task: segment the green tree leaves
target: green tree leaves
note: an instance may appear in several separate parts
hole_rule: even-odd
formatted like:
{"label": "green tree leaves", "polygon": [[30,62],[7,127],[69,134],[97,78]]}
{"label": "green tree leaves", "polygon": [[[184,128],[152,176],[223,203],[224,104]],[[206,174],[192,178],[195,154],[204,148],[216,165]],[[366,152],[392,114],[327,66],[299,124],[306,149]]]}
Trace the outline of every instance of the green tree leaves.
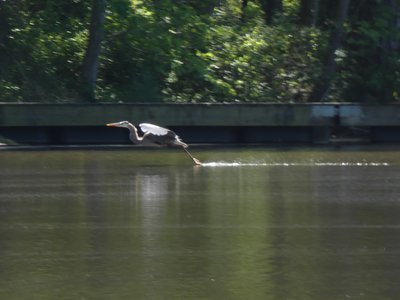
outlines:
{"label": "green tree leaves", "polygon": [[[303,0],[267,1],[205,0],[201,1],[145,0],[107,0],[102,50],[97,53],[99,68],[95,84],[97,101],[148,102],[307,102],[326,68],[325,56],[330,46],[331,25],[335,22],[334,12],[338,1]],[[61,0],[57,1],[29,0],[10,1],[4,0],[0,2],[0,101],[14,102],[27,101],[56,102],[79,102],[84,55],[88,45],[90,18],[93,0]],[[396,0],[354,2],[350,4],[348,18],[344,24],[342,45],[334,51],[335,70],[331,75],[326,101],[387,102],[400,101],[400,27],[400,6]],[[273,6],[273,11],[265,11]]]}

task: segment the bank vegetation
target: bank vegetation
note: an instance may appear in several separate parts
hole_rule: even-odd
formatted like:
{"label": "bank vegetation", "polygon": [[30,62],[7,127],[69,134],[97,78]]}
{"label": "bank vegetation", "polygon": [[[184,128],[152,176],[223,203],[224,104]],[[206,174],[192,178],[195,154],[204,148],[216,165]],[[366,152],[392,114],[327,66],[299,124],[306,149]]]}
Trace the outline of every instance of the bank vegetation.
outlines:
{"label": "bank vegetation", "polygon": [[400,102],[400,0],[375,0],[361,1],[339,0],[113,0],[0,0],[0,102],[51,102],[55,103],[96,102],[167,102],[182,103],[255,102],[294,103],[344,101],[372,103]]}

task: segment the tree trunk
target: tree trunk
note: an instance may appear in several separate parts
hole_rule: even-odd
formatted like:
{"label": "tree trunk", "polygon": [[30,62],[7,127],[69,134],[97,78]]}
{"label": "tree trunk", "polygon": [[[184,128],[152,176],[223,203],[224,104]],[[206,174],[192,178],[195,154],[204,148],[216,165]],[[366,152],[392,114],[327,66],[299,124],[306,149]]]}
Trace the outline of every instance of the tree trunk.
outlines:
{"label": "tree trunk", "polygon": [[381,71],[383,78],[387,77],[382,83],[375,88],[376,94],[378,95],[380,102],[390,102],[395,101],[395,94],[398,94],[400,90],[399,86],[393,78],[399,77],[395,75],[397,74],[399,65],[400,41],[399,35],[400,29],[400,3],[396,0],[384,0],[382,4],[383,8],[386,13],[385,18],[387,22],[387,27],[386,31],[390,33],[380,39],[379,45],[377,48],[378,63],[382,66],[383,70]]}
{"label": "tree trunk", "polygon": [[248,0],[242,0],[241,3],[241,21],[244,22],[245,20],[245,11],[248,5]]}
{"label": "tree trunk", "polygon": [[307,26],[316,26],[318,18],[318,16],[320,0],[301,0],[300,3],[300,11],[299,13],[300,23]]}
{"label": "tree trunk", "polygon": [[331,84],[333,78],[335,74],[336,69],[336,65],[335,58],[337,49],[341,46],[343,35],[343,24],[346,18],[350,0],[340,0],[338,4],[338,11],[336,21],[331,33],[329,45],[323,67],[322,72],[317,81],[309,98],[309,102],[319,102],[324,100],[328,94]]}
{"label": "tree trunk", "polygon": [[91,15],[91,19],[89,31],[89,37],[88,42],[85,53],[83,62],[82,87],[81,93],[84,99],[89,102],[95,102],[95,94],[96,82],[98,71],[98,64],[101,47],[101,43],[103,39],[104,33],[105,9],[106,4],[106,0],[93,0]]}
{"label": "tree trunk", "polygon": [[265,19],[267,24],[271,24],[273,22],[273,18],[275,17],[277,13],[281,13],[283,10],[283,5],[282,0],[260,0],[260,3],[265,15]]}
{"label": "tree trunk", "polygon": [[[400,29],[400,2],[399,2],[395,0],[385,0],[384,2],[390,10],[392,13],[392,19],[393,17],[392,23],[395,30],[399,31]],[[392,37],[388,42],[388,48],[391,50],[398,51],[400,48],[400,41],[398,33],[397,35]]]}

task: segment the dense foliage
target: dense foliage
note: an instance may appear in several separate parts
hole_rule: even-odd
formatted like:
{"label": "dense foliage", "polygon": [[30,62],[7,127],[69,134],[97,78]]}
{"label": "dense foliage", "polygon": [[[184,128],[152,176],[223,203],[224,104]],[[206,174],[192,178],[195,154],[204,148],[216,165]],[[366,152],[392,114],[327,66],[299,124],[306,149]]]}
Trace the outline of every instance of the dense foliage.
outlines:
{"label": "dense foliage", "polygon": [[0,0],[0,102],[71,102],[90,101],[83,91],[84,58],[91,46],[88,41],[94,27],[104,26],[100,51],[95,53],[93,71],[95,101],[108,102],[116,101],[129,102],[275,102],[350,101],[376,103],[400,101],[400,0],[347,1],[343,0],[241,0],[107,0],[104,10],[96,13],[105,17],[104,23],[93,23],[93,8],[100,0]]}

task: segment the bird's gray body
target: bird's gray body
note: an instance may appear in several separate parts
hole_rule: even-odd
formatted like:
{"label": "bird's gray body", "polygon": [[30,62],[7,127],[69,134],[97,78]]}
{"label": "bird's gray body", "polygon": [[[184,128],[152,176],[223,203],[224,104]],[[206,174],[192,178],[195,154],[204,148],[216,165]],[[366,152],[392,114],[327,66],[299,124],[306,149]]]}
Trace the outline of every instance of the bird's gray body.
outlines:
{"label": "bird's gray body", "polygon": [[[142,144],[163,146],[161,145],[174,146],[181,146],[187,149],[188,145],[181,141],[178,135],[174,132],[168,129],[155,125],[147,123],[142,123],[138,125],[144,134],[142,137]],[[131,138],[132,141],[135,142],[136,137]],[[131,134],[132,136],[132,131]]]}

